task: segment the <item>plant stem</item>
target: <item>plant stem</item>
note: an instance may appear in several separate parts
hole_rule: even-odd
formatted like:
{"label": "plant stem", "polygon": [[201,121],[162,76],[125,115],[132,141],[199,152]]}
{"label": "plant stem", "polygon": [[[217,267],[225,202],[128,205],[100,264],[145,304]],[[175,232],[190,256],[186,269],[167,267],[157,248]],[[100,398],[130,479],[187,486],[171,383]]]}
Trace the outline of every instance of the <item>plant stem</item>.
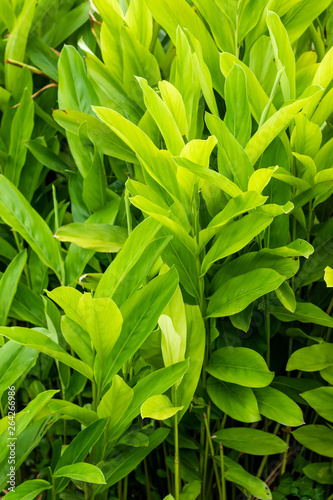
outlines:
{"label": "plant stem", "polygon": [[222,443],[220,441],[219,445],[220,449],[220,455],[221,471],[221,475],[222,493],[222,498],[223,500],[227,500],[226,493],[225,473],[224,468],[224,456]]}
{"label": "plant stem", "polygon": [[288,453],[290,438],[290,433],[288,433],[286,437],[286,443],[288,446],[288,447],[285,452],[284,452],[282,465],[281,470],[281,475],[282,477],[286,470],[286,469]]}
{"label": "plant stem", "polygon": [[[208,439],[206,439],[205,446],[204,460],[203,471],[203,483],[202,490],[205,491],[207,479],[207,474],[208,456],[208,452],[209,444]],[[208,426],[209,428],[210,416],[210,404],[208,404],[207,412]]]}
{"label": "plant stem", "polygon": [[175,500],[179,500],[180,490],[180,475],[179,454],[179,446],[178,425],[178,415],[176,414],[174,418],[175,418],[174,427],[174,431],[175,453],[175,461],[174,459],[175,467]]}
{"label": "plant stem", "polygon": [[214,471],[215,473],[217,486],[219,494],[219,499],[222,500],[222,493],[221,489],[219,473],[217,469],[216,461],[214,459],[215,455],[212,440],[210,435],[210,431],[208,425],[207,419],[207,415],[205,413],[204,416],[204,421],[206,429],[207,437],[208,441],[209,439],[209,444],[212,458],[213,462]]}
{"label": "plant stem", "polygon": [[[147,500],[151,500],[151,494],[149,477],[147,463],[146,459],[144,459],[144,470],[145,474],[146,490],[146,496]],[[124,500],[128,500],[125,498],[125,494],[124,496]]]}
{"label": "plant stem", "polygon": [[268,295],[266,295],[265,300],[266,305],[265,310],[265,324],[266,338],[267,346],[266,357],[266,361],[269,369],[270,367],[270,347],[271,337],[270,320],[269,303],[269,299]]}

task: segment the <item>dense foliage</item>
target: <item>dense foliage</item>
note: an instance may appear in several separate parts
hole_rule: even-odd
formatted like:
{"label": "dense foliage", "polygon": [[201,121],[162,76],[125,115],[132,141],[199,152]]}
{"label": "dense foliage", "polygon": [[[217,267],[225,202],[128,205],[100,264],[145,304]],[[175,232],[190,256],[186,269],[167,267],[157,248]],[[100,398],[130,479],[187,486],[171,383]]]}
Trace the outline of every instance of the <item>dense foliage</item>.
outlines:
{"label": "dense foliage", "polygon": [[[327,500],[333,498],[333,346],[330,342],[333,300],[333,204],[333,139],[332,135],[333,87],[332,11],[330,0],[129,0],[0,0],[1,55],[0,72],[0,266],[0,491],[7,492],[10,457],[9,428],[14,428],[16,489],[6,495],[7,500],[142,499],[154,500],[273,499]],[[7,416],[15,401],[15,422]]]}

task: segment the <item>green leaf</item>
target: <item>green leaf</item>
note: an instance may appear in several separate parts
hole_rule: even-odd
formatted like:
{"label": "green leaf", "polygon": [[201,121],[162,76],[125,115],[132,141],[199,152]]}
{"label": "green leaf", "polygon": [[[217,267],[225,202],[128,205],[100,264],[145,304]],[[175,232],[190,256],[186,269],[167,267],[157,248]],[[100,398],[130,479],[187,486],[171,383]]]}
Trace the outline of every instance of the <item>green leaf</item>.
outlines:
{"label": "green leaf", "polygon": [[223,94],[223,80],[219,70],[219,52],[208,30],[200,18],[189,5],[185,0],[147,0],[148,7],[152,13],[155,20],[164,27],[166,31],[169,35],[174,45],[176,45],[176,33],[179,25],[184,30],[188,30],[199,42],[201,46],[204,59],[212,76],[213,84],[220,94]]}
{"label": "green leaf", "polygon": [[270,34],[274,52],[276,65],[278,71],[284,68],[284,72],[282,74],[280,83],[283,96],[285,101],[295,98],[295,60],[293,51],[289,41],[288,34],[279,17],[275,12],[268,11],[266,19]]}
{"label": "green leaf", "polygon": [[153,279],[150,283],[135,293],[124,303],[120,309],[124,321],[121,333],[112,351],[108,365],[108,373],[105,375],[104,386],[109,382],[113,375],[117,373],[124,363],[128,359],[134,354],[151,332],[156,325],[159,317],[175,292],[178,282],[178,278],[176,270],[172,269],[166,273]]}
{"label": "green leaf", "polygon": [[252,213],[245,216],[241,219],[230,223],[227,227],[223,229],[221,233],[213,245],[204,258],[201,269],[201,273],[203,276],[207,272],[214,262],[237,252],[246,246],[256,236],[272,223],[273,218],[262,214]]}
{"label": "green leaf", "polygon": [[225,86],[225,97],[226,109],[227,109],[224,121],[230,131],[240,144],[244,148],[250,138],[252,125],[250,112],[247,97],[246,78],[244,70],[236,64],[229,73],[226,79]]}
{"label": "green leaf", "polygon": [[15,256],[6,269],[0,280],[0,325],[6,325],[9,312],[14,297],[16,292],[19,281],[27,260],[27,254],[26,250],[25,250]]}
{"label": "green leaf", "polygon": [[320,89],[318,86],[313,86],[308,88],[308,93],[310,96],[297,100],[293,103],[285,106],[280,109],[265,122],[252,137],[246,146],[245,150],[252,164],[254,165],[265,150],[272,141],[276,137],[286,128],[295,116],[309,101]]}
{"label": "green leaf", "polygon": [[253,393],[252,389],[235,384],[219,381],[210,376],[207,382],[208,395],[216,406],[224,413],[241,422],[249,423],[256,422],[261,420],[256,399]]}
{"label": "green leaf", "polygon": [[289,38],[291,43],[295,42],[305,31],[310,25],[327,7],[330,3],[329,0],[325,0],[318,2],[315,0],[304,0],[300,6],[297,1],[295,6],[286,14],[286,18],[282,19],[288,32]]}
{"label": "green leaf", "polygon": [[7,496],[9,500],[33,500],[42,492],[51,488],[51,484],[47,481],[39,479],[34,480],[28,480],[21,484],[15,487],[15,491],[9,491],[6,496]]}
{"label": "green leaf", "polygon": [[197,176],[215,185],[220,189],[232,197],[238,196],[242,193],[241,189],[233,182],[223,175],[215,171],[208,168],[205,168],[185,158],[181,157],[175,157],[174,159],[177,165],[191,172]]}
{"label": "green leaf", "polygon": [[[29,33],[33,19],[35,10],[35,0],[27,0],[20,10],[20,14],[15,23],[14,29],[12,30],[8,41],[6,45],[5,54],[5,59],[23,62]],[[6,89],[11,90],[15,87],[15,83],[20,76],[20,69],[11,64],[6,64],[5,69],[5,73]]]}
{"label": "green leaf", "polygon": [[241,467],[231,467],[226,471],[225,476],[226,480],[235,483],[241,487],[242,491],[246,490],[248,492],[252,495],[261,500],[271,500],[272,496],[268,486],[267,486],[265,482],[247,472],[246,470]]}
{"label": "green leaf", "polygon": [[115,374],[110,389],[104,394],[98,407],[97,411],[99,418],[111,417],[111,426],[113,427],[118,424],[121,419],[128,408],[133,398],[134,394],[133,389],[126,384],[122,378]]}
{"label": "green leaf", "polygon": [[97,413],[96,412],[64,400],[56,399],[58,400],[52,400],[48,406],[53,413],[59,413],[65,417],[65,418],[74,419],[86,426],[90,425],[90,424],[98,419]]}
{"label": "green leaf", "polygon": [[232,449],[252,455],[271,455],[284,452],[287,448],[287,444],[281,439],[274,435],[257,429],[241,427],[229,428],[218,431],[213,438],[221,442],[225,446]]}
{"label": "green leaf", "polygon": [[120,226],[114,226],[107,224],[100,224],[78,223],[69,224],[58,229],[55,235],[58,240],[74,243],[82,248],[93,250],[99,252],[118,252],[122,247],[127,238],[127,230]]}
{"label": "green leaf", "polygon": [[254,350],[248,348],[227,346],[216,350],[211,357],[207,368],[207,372],[222,381],[233,383],[246,387],[264,387],[270,384],[274,377],[274,373],[269,370],[262,356]]}
{"label": "green leaf", "polygon": [[208,241],[218,231],[220,227],[226,224],[233,219],[244,213],[264,204],[267,198],[253,191],[249,191],[229,200],[225,207],[212,219],[206,228],[199,232],[199,237],[200,247],[203,248]]}
{"label": "green leaf", "polygon": [[333,319],[327,314],[323,311],[317,306],[311,303],[301,302],[297,302],[295,311],[292,313],[288,312],[285,308],[275,307],[272,310],[272,314],[282,321],[299,321],[305,323],[313,323],[324,326],[331,327],[333,326]]}
{"label": "green leaf", "polygon": [[122,316],[114,301],[108,298],[92,298],[91,294],[85,293],[80,298],[76,311],[90,336],[92,344],[97,353],[96,363],[94,367],[95,374],[95,378],[104,377],[108,371],[112,351],[120,335],[123,322]]}
{"label": "green leaf", "polygon": [[[108,419],[99,419],[78,433],[67,447],[58,461],[54,473],[55,475],[63,467],[72,465],[82,461],[86,457],[90,450],[97,442],[101,436],[105,428]],[[65,489],[70,480],[62,478],[62,479],[57,478],[55,481],[55,487],[57,493]]]}
{"label": "green leaf", "polygon": [[275,290],[275,292],[282,305],[292,313],[294,313],[296,308],[296,299],[293,291],[289,284],[285,281]]}
{"label": "green leaf", "polygon": [[285,281],[285,277],[281,275],[272,269],[257,269],[232,278],[224,283],[211,297],[207,310],[207,317],[219,317],[230,316],[239,313],[255,300],[272,291],[277,289]]}
{"label": "green leaf", "polygon": [[333,458],[333,430],[329,428],[324,425],[319,425],[313,424],[311,425],[306,425],[295,430],[292,433],[296,440],[309,449],[314,452],[324,456]]}
{"label": "green leaf", "polygon": [[175,407],[167,396],[163,395],[156,395],[149,398],[145,401],[141,407],[141,418],[151,418],[159,420],[164,420],[169,418],[175,415],[178,411],[182,410],[183,406]]}
{"label": "green leaf", "polygon": [[72,319],[68,316],[65,315],[61,317],[61,330],[64,337],[66,341],[80,358],[81,358],[83,362],[92,367],[93,365],[93,354],[92,350],[91,339],[88,333],[78,324]]}
{"label": "green leaf", "polygon": [[20,344],[48,355],[57,360],[62,362],[68,366],[81,373],[88,378],[92,380],[92,371],[90,367],[81,361],[68,354],[68,353],[49,337],[38,331],[20,327],[0,327],[0,334],[5,336],[11,340]]}
{"label": "green leaf", "polygon": [[53,237],[51,230],[43,219],[31,206],[26,199],[11,182],[2,175],[0,175],[0,200],[1,216],[4,221],[22,236],[37,254],[43,263],[55,271],[59,278],[61,275],[61,264],[60,255],[57,243]]}
{"label": "green leaf", "polygon": [[97,484],[106,484],[104,476],[101,470],[97,467],[95,465],[84,462],[80,462],[58,468],[55,473],[54,471],[53,477],[64,477],[69,478],[73,480],[82,481]]}
{"label": "green leaf", "polygon": [[333,270],[331,267],[327,266],[325,269],[324,279],[326,283],[327,287],[333,287]]}
{"label": "green leaf", "polygon": [[254,393],[257,400],[260,413],[266,417],[284,425],[293,427],[301,425],[304,423],[302,411],[294,401],[283,393],[272,387],[267,387],[259,389],[254,389]]}
{"label": "green leaf", "polygon": [[289,359],[286,369],[288,371],[295,370],[310,371],[310,372],[324,369],[333,366],[333,344],[323,342],[322,343],[299,349],[292,354]]}
{"label": "green leaf", "polygon": [[206,113],[205,117],[207,125],[210,131],[218,140],[219,153],[218,164],[219,172],[235,182],[242,190],[246,190],[249,179],[253,173],[253,167],[245,151],[229,129],[228,129],[227,124],[217,117]]}
{"label": "green leaf", "polygon": [[137,77],[138,82],[143,92],[145,104],[152,117],[153,117],[165,141],[167,149],[171,152],[172,155],[179,155],[185,144],[176,122],[169,109],[162,99],[158,95],[148,84],[146,79]]}
{"label": "green leaf", "polygon": [[135,417],[139,416],[141,406],[150,396],[160,395],[166,391],[184,376],[189,366],[188,360],[186,360],[165,368],[160,369],[151,373],[139,381],[134,387],[134,397],[124,416],[110,432],[109,439],[112,444],[127,428],[131,423]]}
{"label": "green leaf", "polygon": [[333,387],[321,387],[305,392],[304,391],[301,395],[316,412],[322,417],[331,422],[333,422]]}
{"label": "green leaf", "polygon": [[109,126],[136,154],[138,158],[144,165],[144,167],[152,177],[172,195],[180,200],[180,194],[178,184],[176,180],[176,166],[172,160],[169,152],[165,151],[160,151],[146,134],[138,127],[115,111],[107,108],[93,106],[93,109],[99,118]]}
{"label": "green leaf", "polygon": [[205,327],[199,306],[192,306],[185,304],[186,318],[186,325],[187,329],[186,336],[186,344],[185,359],[189,359],[189,367],[178,386],[177,387],[177,402],[183,406],[183,410],[179,413],[178,418],[179,419],[184,415],[191,402],[197,388],[203,364],[205,349]]}
{"label": "green leaf", "polygon": [[333,484],[333,475],[332,466],[331,462],[321,462],[319,463],[313,463],[306,465],[303,469],[303,471],[306,476],[320,484]]}
{"label": "green leaf", "polygon": [[16,186],[18,186],[20,180],[21,172],[26,160],[27,150],[24,143],[25,141],[30,139],[34,125],[34,105],[28,88],[26,88],[23,93],[19,106],[12,122],[10,144],[8,157],[4,171],[5,176]]}
{"label": "green leaf", "polygon": [[104,474],[106,480],[107,486],[105,487],[101,486],[96,488],[95,492],[97,494],[101,492],[107,487],[110,487],[126,476],[140,464],[142,460],[154,450],[158,446],[163,442],[169,433],[169,429],[165,428],[160,428],[149,435],[149,445],[146,447],[141,447],[133,449],[133,447],[127,447],[122,451],[118,453],[116,457],[113,457],[106,462],[100,462],[99,464]]}
{"label": "green leaf", "polygon": [[25,144],[29,150],[35,157],[36,159],[48,168],[58,173],[65,174],[65,170],[69,170],[69,166],[61,160],[61,158],[57,155],[50,149],[43,145],[35,139],[36,140],[29,140],[25,142]]}
{"label": "green leaf", "polygon": [[16,344],[15,342],[9,341],[2,346],[0,350],[0,398],[7,388],[15,383],[15,381],[34,366],[37,360],[38,355],[37,351],[33,350],[21,345]]}

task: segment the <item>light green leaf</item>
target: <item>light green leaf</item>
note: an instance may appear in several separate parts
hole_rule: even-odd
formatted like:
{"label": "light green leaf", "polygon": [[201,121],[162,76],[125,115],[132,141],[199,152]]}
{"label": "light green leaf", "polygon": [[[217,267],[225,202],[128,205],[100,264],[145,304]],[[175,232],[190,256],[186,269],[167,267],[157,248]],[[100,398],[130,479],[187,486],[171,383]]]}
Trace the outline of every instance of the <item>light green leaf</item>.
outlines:
{"label": "light green leaf", "polygon": [[241,427],[231,428],[221,430],[215,433],[214,439],[222,442],[223,446],[252,455],[271,455],[284,452],[287,448],[287,444],[281,439],[274,435],[257,429]]}
{"label": "light green leaf", "polygon": [[141,409],[141,418],[153,418],[159,420],[164,420],[169,418],[175,415],[179,411],[184,407],[182,406],[178,407],[174,406],[168,397],[164,395],[157,395],[149,398],[142,404]]}
{"label": "light green leaf", "polygon": [[316,412],[322,417],[331,422],[333,422],[333,387],[321,387],[305,392],[304,391],[301,395]]}
{"label": "light green leaf", "polygon": [[169,366],[180,361],[184,361],[184,356],[181,352],[181,338],[175,329],[170,317],[162,314],[158,321],[159,326],[161,330],[161,347],[163,359],[165,366]]}
{"label": "light green leaf", "polygon": [[0,350],[0,397],[2,397],[3,392],[10,386],[36,363],[38,354],[37,351],[21,345],[16,344],[15,342],[9,341],[2,346]]}
{"label": "light green leaf", "polygon": [[103,396],[97,410],[98,418],[111,417],[111,426],[113,427],[118,424],[128,408],[133,398],[134,394],[133,389],[127,385],[121,377],[116,374],[113,379],[110,389]]}
{"label": "light green leaf", "polygon": [[201,274],[203,275],[207,272],[214,262],[237,252],[246,246],[256,236],[272,223],[273,218],[262,214],[252,213],[235,222],[231,222],[227,227],[223,229],[215,242],[204,258],[201,270]]}
{"label": "light green leaf", "polygon": [[166,80],[163,80],[158,84],[161,95],[170,112],[176,123],[181,135],[188,137],[188,126],[185,107],[183,99],[181,94],[176,87]]}
{"label": "light green leaf", "polygon": [[159,150],[145,133],[138,127],[115,111],[107,108],[93,106],[93,109],[99,118],[109,126],[136,154],[139,160],[143,163],[145,168],[152,177],[172,195],[176,196],[180,200],[180,194],[178,185],[176,181],[176,166],[172,160],[169,152]]}
{"label": "light green leaf", "polygon": [[281,275],[272,269],[257,269],[232,278],[224,283],[212,296],[209,303],[207,311],[207,317],[219,317],[230,316],[239,313],[255,300],[272,291],[278,289],[285,280],[285,277]]}
{"label": "light green leaf", "polygon": [[94,465],[89,463],[83,462],[77,462],[77,463],[65,466],[59,468],[53,473],[53,477],[64,477],[72,479],[72,480],[81,481],[97,484],[106,484],[105,480],[104,475],[100,469]]}
{"label": "light green leaf", "polygon": [[321,343],[319,344],[310,346],[299,349],[292,354],[289,359],[286,369],[288,371],[295,370],[295,369],[299,370],[312,372],[313,371],[322,370],[331,366],[333,366],[333,344],[325,343]]}
{"label": "light green leaf", "polygon": [[127,238],[127,230],[120,226],[114,226],[107,224],[100,224],[78,223],[69,224],[58,229],[55,235],[58,240],[74,243],[82,248],[93,250],[99,252],[117,252],[121,249]]}
{"label": "light green leaf", "polygon": [[229,201],[222,211],[217,214],[210,222],[207,228],[200,231],[199,236],[200,248],[202,249],[211,238],[219,229],[219,228],[240,215],[264,204],[267,199],[267,197],[262,196],[254,191],[249,191],[233,198]]}
{"label": "light green leaf", "polygon": [[285,70],[281,76],[281,87],[283,95],[285,101],[295,98],[295,60],[293,51],[289,41],[288,35],[286,30],[278,15],[274,12],[268,11],[266,19],[270,34],[274,52],[276,65],[278,71],[284,68]]}
{"label": "light green leaf", "polygon": [[252,137],[246,146],[245,150],[252,164],[254,165],[265,150],[272,141],[276,137],[286,128],[295,116],[319,90],[319,86],[312,86],[314,87],[309,87],[307,92],[309,96],[297,100],[293,103],[285,106],[280,109],[265,122]]}
{"label": "light green leaf", "polygon": [[216,185],[220,189],[232,197],[242,194],[242,190],[233,182],[223,175],[211,169],[203,167],[185,158],[181,157],[175,157],[174,159],[177,164],[181,167],[188,170],[193,173],[199,177],[208,181]]}
{"label": "light green leaf", "polygon": [[85,330],[89,333],[92,342],[97,354],[96,362],[94,368],[96,379],[100,377],[104,378],[108,372],[112,350],[120,335],[123,322],[122,316],[114,301],[108,298],[92,298],[91,294],[85,293],[81,297],[77,307],[77,313],[85,326]]}
{"label": "light green leaf", "polygon": [[283,393],[272,387],[264,387],[266,388],[254,389],[254,393],[257,400],[260,413],[266,417],[284,425],[289,426],[298,426],[304,423],[302,412],[298,405],[293,400]]}
{"label": "light green leaf", "polygon": [[154,119],[165,141],[167,149],[171,152],[172,155],[179,155],[185,144],[180,131],[174,118],[165,102],[161,99],[155,91],[150,87],[145,79],[137,77],[138,82],[143,92],[144,97],[144,101],[148,110]]}
{"label": "light green leaf", "polygon": [[232,418],[242,422],[248,423],[257,422],[261,420],[256,399],[251,388],[245,387],[238,385],[217,380],[210,376],[207,382],[207,391],[209,396],[217,407]]}
{"label": "light green leaf", "polygon": [[216,116],[206,113],[205,117],[207,125],[210,131],[218,140],[218,144],[220,156],[219,158],[218,165],[220,173],[224,175],[235,182],[242,190],[246,190],[248,183],[248,181],[253,172],[253,167],[245,151],[228,128],[225,122],[221,120]]}
{"label": "light green leaf", "polygon": [[333,430],[329,428],[324,425],[318,425],[314,424],[304,426],[297,429],[292,433],[296,440],[309,449],[314,452],[324,456],[333,458]]}
{"label": "light green leaf", "polygon": [[34,480],[28,480],[21,484],[15,487],[15,491],[9,491],[6,496],[7,496],[9,500],[33,500],[42,492],[51,488],[51,484],[47,481],[39,479]]}
{"label": "light green leaf", "polygon": [[261,193],[263,189],[264,189],[271,179],[272,175],[273,177],[274,171],[279,167],[276,167],[272,169],[268,168],[261,168],[255,171],[254,171],[249,180],[248,185],[248,191],[255,191],[259,193]]}
{"label": "light green leaf", "polygon": [[325,269],[324,279],[326,283],[327,287],[333,287],[333,270],[331,267],[327,266]]}
{"label": "light green leaf", "polygon": [[293,291],[289,284],[285,281],[275,290],[275,292],[282,305],[291,312],[294,313],[296,308],[296,299]]}
{"label": "light green leaf", "polygon": [[274,373],[269,370],[265,361],[261,355],[254,350],[242,347],[236,347],[228,346],[216,350],[211,357],[207,368],[207,372],[222,381],[233,383],[246,387],[264,387],[270,384],[274,377]]}

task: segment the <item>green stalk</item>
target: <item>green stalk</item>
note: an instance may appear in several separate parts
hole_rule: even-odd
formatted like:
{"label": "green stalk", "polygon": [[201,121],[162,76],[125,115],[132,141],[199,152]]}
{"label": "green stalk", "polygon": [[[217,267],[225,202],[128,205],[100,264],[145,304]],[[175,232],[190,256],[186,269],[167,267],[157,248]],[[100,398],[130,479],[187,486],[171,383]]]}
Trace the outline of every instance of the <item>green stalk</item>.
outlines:
{"label": "green stalk", "polygon": [[215,459],[214,461],[215,456],[214,449],[207,420],[207,416],[204,412],[204,421],[206,429],[207,437],[209,441],[209,445],[213,462],[213,465],[216,478],[216,482],[218,490],[219,495],[219,499],[222,500],[222,493],[219,473],[217,467]]}
{"label": "green stalk", "polygon": [[[203,482],[202,489],[204,492],[206,488],[207,476],[208,456],[208,454],[209,444],[208,439],[206,439],[205,446],[204,460],[203,469]],[[210,404],[209,404],[207,409],[207,413],[208,425],[209,427],[210,417]]]}
{"label": "green stalk", "polygon": [[284,452],[282,465],[281,470],[281,477],[285,473],[287,464],[288,451],[289,447],[290,437],[290,433],[288,433],[286,437],[286,443],[288,446],[288,447],[285,452]]}
{"label": "green stalk", "polygon": [[[260,478],[261,476],[268,459],[268,455],[264,456],[259,467],[256,477]],[[281,424],[277,423],[273,432],[274,435],[277,435],[278,431],[279,431]]]}
{"label": "green stalk", "polygon": [[175,455],[175,461],[174,459],[175,467],[175,500],[179,500],[180,496],[180,474],[179,453],[179,445],[178,424],[178,416],[176,412],[174,419],[175,417],[174,426],[174,433]]}
{"label": "green stalk", "polygon": [[[144,460],[144,470],[145,474],[146,490],[147,500],[151,500],[152,497],[151,496],[150,484],[148,471],[147,462],[145,458]],[[127,488],[126,491],[126,498],[125,495],[125,487],[124,489],[124,500],[127,500]]]}
{"label": "green stalk", "polygon": [[267,295],[266,294],[265,301],[266,306],[265,311],[265,324],[266,338],[267,346],[266,357],[266,361],[269,369],[270,367],[270,349],[271,335],[270,322],[269,301],[269,296]]}
{"label": "green stalk", "polygon": [[280,80],[285,69],[283,66],[277,73],[273,87],[267,104],[264,109],[261,116],[258,129],[259,128],[265,123],[267,117],[272,103],[275,95],[277,91]]}
{"label": "green stalk", "polygon": [[219,445],[220,449],[220,457],[221,471],[221,475],[222,493],[222,500],[227,500],[226,491],[225,475],[224,466],[224,456],[222,443],[220,441]]}

